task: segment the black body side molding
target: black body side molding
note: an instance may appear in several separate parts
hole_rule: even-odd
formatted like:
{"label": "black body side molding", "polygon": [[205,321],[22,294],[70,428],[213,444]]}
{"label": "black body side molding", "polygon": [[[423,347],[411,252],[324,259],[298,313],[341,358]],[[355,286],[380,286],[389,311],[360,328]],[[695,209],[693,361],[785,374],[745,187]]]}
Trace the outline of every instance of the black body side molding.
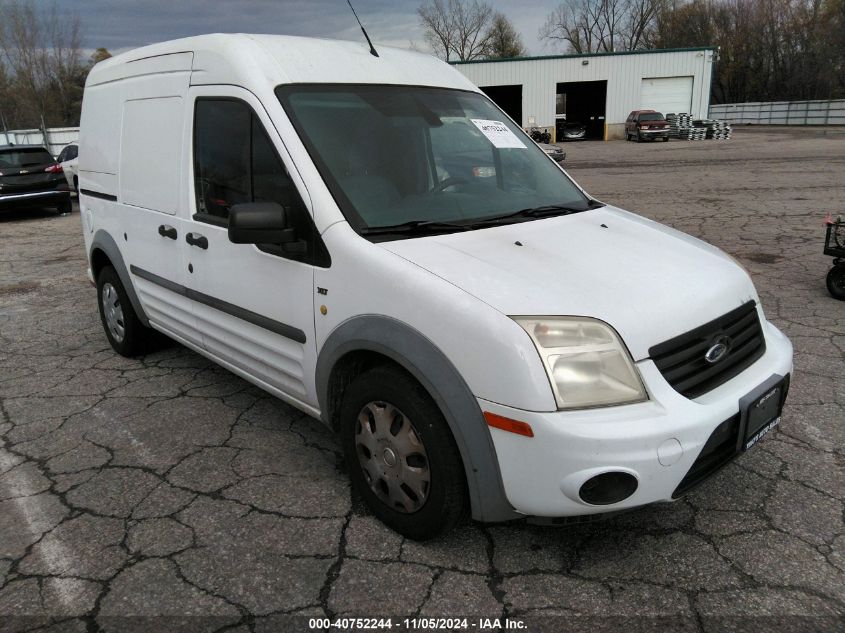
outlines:
{"label": "black body side molding", "polygon": [[90,190],[86,189],[81,189],[80,193],[84,195],[109,201],[116,202],[117,200],[117,196],[110,194],[103,193]]}
{"label": "black body side molding", "polygon": [[292,326],[282,323],[214,297],[205,294],[171,281],[134,265],[130,265],[130,270],[132,274],[171,291],[262,328],[268,330],[299,343],[304,344],[307,340],[305,332]]}

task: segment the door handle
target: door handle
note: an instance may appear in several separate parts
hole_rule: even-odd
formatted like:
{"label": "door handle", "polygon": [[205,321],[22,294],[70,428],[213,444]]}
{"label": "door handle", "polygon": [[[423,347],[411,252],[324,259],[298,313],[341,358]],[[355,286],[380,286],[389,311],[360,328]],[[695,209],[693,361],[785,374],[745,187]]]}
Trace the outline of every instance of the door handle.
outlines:
{"label": "door handle", "polygon": [[202,249],[208,249],[208,241],[206,237],[200,234],[194,233],[188,233],[186,236],[186,241],[189,245],[196,246]]}
{"label": "door handle", "polygon": [[160,236],[168,238],[176,241],[178,235],[177,231],[174,227],[167,225],[160,225],[158,228],[158,232]]}

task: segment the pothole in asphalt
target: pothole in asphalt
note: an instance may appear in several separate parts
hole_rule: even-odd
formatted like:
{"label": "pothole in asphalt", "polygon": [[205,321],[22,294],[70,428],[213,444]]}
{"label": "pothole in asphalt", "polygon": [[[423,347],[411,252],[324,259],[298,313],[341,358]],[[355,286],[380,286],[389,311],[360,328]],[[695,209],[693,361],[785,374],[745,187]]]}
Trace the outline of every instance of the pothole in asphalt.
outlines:
{"label": "pothole in asphalt", "polygon": [[745,256],[745,258],[757,263],[766,264],[772,264],[777,262],[783,259],[783,256],[774,254],[766,253],[752,253]]}
{"label": "pothole in asphalt", "polygon": [[42,285],[38,282],[32,281],[24,281],[9,285],[0,286],[0,296],[9,296],[28,293],[36,290]]}

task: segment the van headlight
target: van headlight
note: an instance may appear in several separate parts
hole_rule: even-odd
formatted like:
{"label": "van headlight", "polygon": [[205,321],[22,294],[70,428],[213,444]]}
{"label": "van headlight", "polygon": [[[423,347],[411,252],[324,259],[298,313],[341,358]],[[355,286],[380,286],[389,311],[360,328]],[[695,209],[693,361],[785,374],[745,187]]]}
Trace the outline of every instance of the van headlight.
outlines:
{"label": "van headlight", "polygon": [[595,319],[579,317],[512,317],[530,336],[536,347],[546,368],[558,407],[562,409],[581,408],[627,404],[648,400],[641,378],[628,351],[615,331],[605,323]]}

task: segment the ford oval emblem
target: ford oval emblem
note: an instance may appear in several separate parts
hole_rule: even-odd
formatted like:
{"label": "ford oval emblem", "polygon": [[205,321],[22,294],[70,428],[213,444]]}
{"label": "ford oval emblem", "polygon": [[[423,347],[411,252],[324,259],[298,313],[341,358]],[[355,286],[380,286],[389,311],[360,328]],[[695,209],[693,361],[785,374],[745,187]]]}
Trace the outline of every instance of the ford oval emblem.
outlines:
{"label": "ford oval emblem", "polygon": [[710,364],[716,363],[723,359],[728,354],[730,343],[730,339],[724,335],[717,338],[705,354],[705,361]]}

